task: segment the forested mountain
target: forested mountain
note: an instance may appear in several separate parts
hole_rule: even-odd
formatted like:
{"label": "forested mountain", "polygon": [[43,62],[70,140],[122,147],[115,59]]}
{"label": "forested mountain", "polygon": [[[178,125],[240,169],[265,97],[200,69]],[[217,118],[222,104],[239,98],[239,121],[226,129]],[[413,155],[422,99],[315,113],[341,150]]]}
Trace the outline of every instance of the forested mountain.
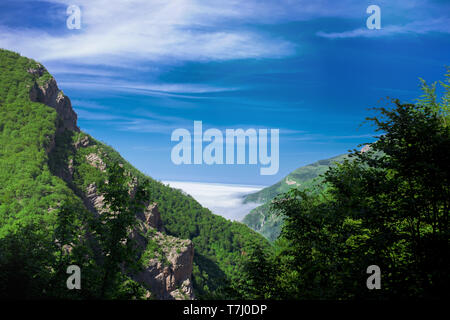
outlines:
{"label": "forested mountain", "polygon": [[[6,50],[0,50],[0,296],[28,298],[177,298],[223,298],[236,297],[237,292],[229,287],[234,280],[242,276],[241,259],[254,242],[268,249],[269,245],[264,238],[243,224],[229,221],[210,212],[192,198],[139,172],[113,149],[79,130],[69,99],[58,88],[55,80],[41,64]],[[69,291],[66,287],[66,267],[72,263],[81,267],[84,289]]]}
{"label": "forested mountain", "polygon": [[244,201],[247,202],[259,202],[263,203],[273,199],[280,194],[288,191],[293,187],[309,188],[315,186],[315,184],[321,181],[319,176],[326,172],[334,163],[342,163],[347,157],[347,155],[340,155],[328,159],[320,160],[308,165],[300,167],[295,170],[274,185],[265,188],[255,193],[247,195]]}
{"label": "forested mountain", "polygon": [[331,167],[337,163],[342,163],[349,155],[340,155],[335,157],[323,160],[298,168],[275,184],[245,197],[244,202],[261,202],[263,204],[251,210],[251,212],[244,217],[243,222],[252,229],[259,232],[271,241],[274,241],[280,233],[283,222],[283,217],[270,210],[270,204],[275,197],[288,191],[293,188],[302,190],[309,189],[311,190],[324,188],[322,175]]}

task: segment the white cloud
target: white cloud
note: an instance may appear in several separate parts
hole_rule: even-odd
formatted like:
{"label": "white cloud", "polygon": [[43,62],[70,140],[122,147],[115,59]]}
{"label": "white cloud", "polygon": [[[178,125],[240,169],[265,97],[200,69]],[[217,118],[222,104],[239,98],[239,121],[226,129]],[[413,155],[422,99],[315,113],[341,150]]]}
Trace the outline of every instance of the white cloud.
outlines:
{"label": "white cloud", "polygon": [[252,203],[243,204],[243,197],[247,194],[256,192],[265,187],[261,186],[252,186],[238,185],[220,184],[208,183],[190,182],[168,181],[163,181],[163,183],[167,184],[176,189],[180,189],[189,194],[203,206],[209,209],[214,213],[231,220],[241,221],[243,217],[260,204]]}
{"label": "white cloud", "polygon": [[72,100],[72,106],[76,107],[77,108],[81,108],[95,110],[107,110],[110,108],[108,107],[91,101],[79,100]]}
{"label": "white cloud", "polygon": [[180,119],[181,123],[173,123],[165,121],[161,119],[155,119],[157,120],[149,119],[144,119],[130,119],[122,121],[116,123],[117,129],[120,131],[129,131],[141,133],[159,133],[168,134],[178,127],[182,126],[186,124],[183,119]]}
{"label": "white cloud", "polygon": [[285,138],[287,139],[285,140],[298,141],[320,141],[341,140],[352,139],[369,138],[373,138],[378,135],[376,134],[370,134],[348,135],[333,135],[315,134],[310,133],[312,134],[305,133],[307,134],[302,134],[298,136]]}
{"label": "white cloud", "polygon": [[184,118],[165,116],[145,111],[138,111],[132,112],[127,115],[113,114],[106,109],[102,109],[102,106],[82,101],[78,101],[82,104],[74,104],[74,107],[78,115],[78,118],[86,121],[104,121],[107,125],[115,127],[119,131],[127,131],[143,133],[153,133],[168,134],[178,127],[188,127],[193,123]]}
{"label": "white cloud", "polygon": [[143,83],[120,80],[116,80],[112,78],[96,78],[95,80],[81,79],[74,81],[59,81],[60,86],[64,86],[74,88],[80,88],[84,90],[104,90],[108,92],[116,91],[121,92],[129,92],[138,93],[142,95],[163,96],[191,99],[203,99],[208,97],[199,96],[199,94],[225,92],[241,90],[240,88],[230,87],[219,87],[203,84],[175,83]]}
{"label": "white cloud", "polygon": [[[282,57],[293,54],[298,49],[293,43],[254,29],[249,25],[311,20],[333,17],[365,21],[367,4],[363,4],[360,0],[315,0],[269,0],[265,1],[249,0],[245,1],[235,0],[126,0],[49,0],[40,1],[61,5],[60,11],[61,17],[47,17],[51,19],[58,19],[64,24],[66,6],[76,4],[82,8],[82,29],[53,32],[39,28],[27,29],[11,29],[0,25],[0,47],[11,49],[46,63],[60,61],[83,65],[110,65],[126,67],[132,65],[137,68],[142,61],[168,62],[179,61],[202,61],[268,57],[273,58]],[[424,0],[406,0],[396,1],[378,0],[383,13],[409,18],[409,24],[406,20],[395,25],[388,26],[378,33],[363,28],[342,32],[318,32],[320,36],[330,38],[362,37],[389,35],[399,33],[422,33],[435,31],[448,33],[449,19],[436,19],[447,6]]]}
{"label": "white cloud", "polygon": [[[201,61],[284,56],[293,52],[294,48],[292,44],[284,40],[271,38],[262,34],[251,31],[245,27],[229,28],[223,23],[227,20],[241,18],[248,13],[240,14],[238,6],[222,5],[205,1],[185,0],[133,0],[129,1],[109,0],[78,0],[82,14],[82,30],[69,30],[61,35],[51,33],[38,29],[11,29],[0,26],[0,46],[16,51],[44,62],[63,60],[79,64],[124,66],[141,61],[175,60],[180,61]],[[75,2],[62,0],[48,0],[52,2],[68,5]]]}
{"label": "white cloud", "polygon": [[95,121],[105,121],[120,120],[124,120],[119,116],[117,116],[110,113],[98,112],[93,112],[81,109],[76,109],[77,114],[79,119]]}
{"label": "white cloud", "polygon": [[51,64],[46,64],[46,68],[51,74],[55,76],[62,75],[73,75],[77,76],[80,75],[92,77],[111,77],[118,76],[118,74],[110,71],[106,71],[98,69],[90,68],[84,68],[79,66],[75,67],[55,66]]}
{"label": "white cloud", "polygon": [[362,28],[341,32],[333,32],[329,33],[320,31],[316,35],[323,37],[333,39],[364,37],[381,37],[402,34],[423,34],[431,32],[450,33],[450,19],[440,18],[442,19],[435,19],[423,21],[418,21],[401,25],[389,25],[378,30],[370,30],[367,28]]}

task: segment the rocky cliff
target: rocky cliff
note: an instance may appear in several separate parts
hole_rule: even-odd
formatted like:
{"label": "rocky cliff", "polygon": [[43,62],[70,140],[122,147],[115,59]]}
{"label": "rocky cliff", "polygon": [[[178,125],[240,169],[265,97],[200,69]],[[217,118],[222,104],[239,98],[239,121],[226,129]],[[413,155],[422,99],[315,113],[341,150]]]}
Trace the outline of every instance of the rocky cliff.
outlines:
{"label": "rocky cliff", "polygon": [[72,107],[70,99],[59,89],[55,80],[52,76],[48,77],[48,73],[42,65],[38,64],[36,68],[29,69],[26,71],[36,77],[36,81],[30,91],[30,100],[34,102],[40,102],[55,109],[58,115],[59,120],[58,127],[59,131],[66,129],[79,132],[79,129],[77,125],[77,116]]}
{"label": "rocky cliff", "polygon": [[167,235],[163,233],[163,227],[157,205],[157,203],[149,204],[141,218],[139,226],[134,233],[134,237],[140,237],[138,243],[143,247],[154,252],[149,252],[145,270],[133,276],[133,278],[151,288],[154,295],[161,299],[193,299],[194,295],[190,276],[192,272],[194,253],[194,248],[191,240],[183,240]]}
{"label": "rocky cliff", "polygon": [[[35,78],[34,85],[30,87],[29,97],[31,101],[43,103],[55,109],[57,113],[57,130],[46,150],[49,156],[53,173],[65,181],[82,199],[87,209],[96,214],[100,214],[104,212],[103,202],[104,198],[98,191],[93,178],[85,178],[83,185],[79,185],[76,180],[79,179],[79,168],[91,167],[93,171],[106,172],[107,162],[102,158],[106,156],[101,150],[96,141],[80,131],[77,125],[77,116],[73,109],[69,98],[60,91],[54,78],[50,76],[42,65],[38,64],[36,68],[26,70]],[[179,239],[165,234],[157,203],[148,203],[144,212],[135,212],[138,225],[131,233],[129,237],[136,240],[141,257],[137,257],[145,260],[145,270],[131,276],[148,290],[147,297],[159,299],[194,299],[191,277],[193,267],[194,249],[192,241]],[[130,197],[133,197],[133,191],[136,185],[130,185]],[[71,144],[67,137],[78,137]]]}

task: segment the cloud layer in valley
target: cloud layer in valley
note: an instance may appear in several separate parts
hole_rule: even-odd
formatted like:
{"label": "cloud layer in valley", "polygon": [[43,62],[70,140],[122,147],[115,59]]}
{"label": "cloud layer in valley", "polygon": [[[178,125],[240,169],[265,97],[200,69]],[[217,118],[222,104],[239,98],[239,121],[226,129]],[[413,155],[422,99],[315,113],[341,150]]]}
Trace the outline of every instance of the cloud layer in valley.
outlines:
{"label": "cloud layer in valley", "polygon": [[256,186],[235,185],[191,182],[167,181],[162,182],[174,188],[179,189],[190,195],[195,199],[203,206],[209,209],[214,213],[231,220],[241,221],[243,217],[260,204],[252,203],[243,204],[243,197],[248,194],[256,192],[262,189],[264,187]]}

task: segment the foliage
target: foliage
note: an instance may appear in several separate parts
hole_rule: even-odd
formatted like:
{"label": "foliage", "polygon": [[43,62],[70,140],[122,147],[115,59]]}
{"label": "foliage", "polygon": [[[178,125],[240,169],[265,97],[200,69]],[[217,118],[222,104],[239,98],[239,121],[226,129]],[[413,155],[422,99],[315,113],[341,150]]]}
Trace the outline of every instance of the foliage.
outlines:
{"label": "foliage", "polygon": [[[76,294],[69,293],[62,278],[65,271],[63,264],[69,263],[78,258],[81,264],[85,261],[80,250],[75,249],[68,252],[63,248],[76,246],[80,242],[72,231],[79,228],[77,236],[83,237],[82,228],[85,210],[81,201],[75,197],[71,189],[67,187],[63,181],[51,173],[47,165],[48,157],[46,150],[51,144],[56,129],[57,115],[54,109],[29,101],[29,91],[38,77],[25,71],[39,68],[37,63],[8,51],[0,50],[0,212],[0,296],[11,298],[17,297],[28,298],[51,298],[56,296],[77,298]],[[44,72],[43,77],[48,77],[48,73]]]}
{"label": "foliage", "polygon": [[[134,195],[130,196],[129,192],[130,182],[127,178],[123,169],[118,163],[114,163],[106,169],[107,171],[108,180],[98,180],[98,191],[104,196],[103,201],[103,210],[94,224],[95,236],[100,253],[102,276],[102,280],[100,297],[108,299],[121,298],[132,298],[139,294],[133,290],[140,288],[135,283],[129,280],[126,275],[126,271],[134,270],[139,271],[142,266],[139,264],[137,246],[130,236],[132,232],[137,225],[136,213],[144,211],[144,203],[148,196],[145,190],[145,185],[137,185],[134,191]],[[123,290],[127,295],[131,293],[131,297],[124,294]],[[129,283],[133,286],[128,287]]]}
{"label": "foliage", "polygon": [[[256,283],[257,295],[279,299],[345,299],[368,298],[378,299],[401,298],[424,298],[431,299],[448,297],[449,280],[447,273],[449,262],[449,229],[448,222],[450,203],[450,153],[450,130],[443,118],[446,116],[434,99],[420,105],[404,104],[394,100],[392,109],[380,108],[378,117],[370,118],[380,135],[369,151],[362,153],[355,150],[350,159],[328,170],[323,177],[329,187],[320,194],[297,189],[293,189],[277,198],[273,205],[273,209],[285,215],[285,222],[274,252],[263,260],[269,266],[258,266],[261,270],[273,268],[274,272],[265,279],[258,278],[256,273],[248,273],[249,281]],[[381,273],[381,290],[368,290],[366,286],[366,268],[371,265],[379,265]],[[250,257],[247,263],[251,267],[259,253],[254,257]],[[277,288],[268,290],[268,283]]]}
{"label": "foliage", "polygon": [[444,126],[448,126],[450,123],[450,67],[447,67],[447,71],[444,81],[438,81],[444,92],[439,102],[438,100],[436,91],[437,87],[437,82],[432,83],[430,87],[424,79],[420,78],[421,86],[423,93],[417,100],[417,104],[420,106],[425,106],[429,107],[432,111],[439,115],[439,116],[442,121]]}

